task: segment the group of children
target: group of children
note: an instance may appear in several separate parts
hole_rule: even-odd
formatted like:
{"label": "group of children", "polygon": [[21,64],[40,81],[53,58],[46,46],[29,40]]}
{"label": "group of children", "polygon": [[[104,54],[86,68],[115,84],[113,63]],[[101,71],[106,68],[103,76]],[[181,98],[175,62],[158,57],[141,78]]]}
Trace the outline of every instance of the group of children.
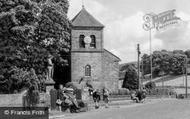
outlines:
{"label": "group of children", "polygon": [[[58,106],[60,111],[62,110],[63,112],[64,108],[70,109],[69,110],[72,112],[76,112],[80,111],[80,103],[79,105],[75,96],[73,88],[66,88],[62,86],[64,85],[60,85],[58,90],[57,93],[57,99],[56,103]],[[93,100],[95,104],[95,109],[98,109],[99,107],[99,102],[101,99],[101,94],[103,98],[103,101],[105,102],[105,106],[107,109],[109,100],[108,97],[109,97],[109,93],[108,89],[104,88],[103,89],[101,93],[100,89],[93,89],[93,87],[92,87],[90,88],[89,89],[89,95],[92,96]]]}
{"label": "group of children", "polygon": [[[99,107],[99,102],[101,99],[101,91],[98,89],[97,89],[93,91],[92,94],[93,100],[95,103],[95,108],[98,109]],[[103,94],[102,92],[103,98],[104,103],[105,101],[105,107],[108,108],[109,96],[109,92],[107,88],[103,88],[103,92],[102,90]]]}
{"label": "group of children", "polygon": [[68,109],[72,112],[78,112],[80,108],[76,99],[76,98],[74,94],[74,90],[71,88],[64,88],[61,84],[60,86],[57,93],[57,99],[56,103],[58,106],[60,111],[62,111]]}
{"label": "group of children", "polygon": [[144,90],[140,90],[136,91],[132,91],[131,94],[131,99],[137,103],[142,102],[145,100],[146,96],[146,91]]}

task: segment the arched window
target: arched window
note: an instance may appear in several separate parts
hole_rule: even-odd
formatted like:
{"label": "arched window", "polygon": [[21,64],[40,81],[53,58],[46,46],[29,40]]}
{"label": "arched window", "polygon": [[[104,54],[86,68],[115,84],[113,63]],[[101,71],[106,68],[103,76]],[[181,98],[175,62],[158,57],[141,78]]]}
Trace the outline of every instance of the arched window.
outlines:
{"label": "arched window", "polygon": [[84,35],[80,35],[79,38],[79,47],[81,48],[85,48],[85,44],[84,40],[85,36]]}
{"label": "arched window", "polygon": [[96,48],[96,39],[95,35],[91,35],[90,38],[91,36],[91,40],[90,47],[95,48]]}
{"label": "arched window", "polygon": [[91,76],[91,66],[90,65],[86,65],[85,68],[85,76]]}

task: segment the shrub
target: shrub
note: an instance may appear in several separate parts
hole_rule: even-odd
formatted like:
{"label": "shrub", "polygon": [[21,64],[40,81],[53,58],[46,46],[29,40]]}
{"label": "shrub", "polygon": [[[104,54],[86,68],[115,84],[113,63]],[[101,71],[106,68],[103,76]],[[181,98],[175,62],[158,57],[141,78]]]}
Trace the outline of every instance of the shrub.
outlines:
{"label": "shrub", "polygon": [[179,99],[184,99],[185,98],[183,94],[178,94],[177,97]]}
{"label": "shrub", "polygon": [[145,88],[151,90],[151,89],[155,89],[156,87],[156,86],[155,82],[150,82],[152,81],[149,82],[145,84]]}
{"label": "shrub", "polygon": [[40,97],[38,89],[36,89],[37,84],[32,86],[31,86],[28,91],[26,97],[28,106],[27,104],[27,106],[31,107],[36,106],[37,106],[38,103],[39,105]]}
{"label": "shrub", "polygon": [[126,88],[130,90],[133,90],[138,89],[138,82],[137,73],[136,69],[134,65],[129,64],[129,65],[126,66],[126,71],[124,81],[123,80],[122,88]]}
{"label": "shrub", "polygon": [[35,70],[31,68],[29,71],[23,68],[13,67],[12,67],[8,73],[6,77],[2,76],[0,78],[0,85],[1,93],[10,93],[19,92],[23,90],[24,89],[28,89],[32,86],[35,85],[35,86],[38,91],[40,86],[41,87],[43,81],[40,82],[37,75],[36,76]]}

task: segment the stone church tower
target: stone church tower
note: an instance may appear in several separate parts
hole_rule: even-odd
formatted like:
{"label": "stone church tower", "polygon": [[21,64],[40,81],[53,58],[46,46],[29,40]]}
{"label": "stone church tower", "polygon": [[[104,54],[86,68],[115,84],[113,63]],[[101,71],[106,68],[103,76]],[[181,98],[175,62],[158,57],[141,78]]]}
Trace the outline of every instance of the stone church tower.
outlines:
{"label": "stone church tower", "polygon": [[[85,80],[89,80],[93,82],[93,85],[98,87],[101,86],[105,86],[105,75],[104,73],[110,73],[105,71],[104,70],[106,62],[103,60],[107,59],[109,60],[110,59],[105,57],[105,51],[107,55],[111,53],[104,49],[103,45],[103,31],[104,25],[103,25],[98,21],[90,14],[89,14],[87,10],[83,7],[81,11],[72,19],[72,23],[71,42],[71,80],[78,83],[82,77]],[[120,59],[114,55],[111,59],[116,59],[112,62],[117,62],[117,64],[120,60]],[[110,74],[105,74],[108,75]],[[117,80],[119,79],[114,79]]]}

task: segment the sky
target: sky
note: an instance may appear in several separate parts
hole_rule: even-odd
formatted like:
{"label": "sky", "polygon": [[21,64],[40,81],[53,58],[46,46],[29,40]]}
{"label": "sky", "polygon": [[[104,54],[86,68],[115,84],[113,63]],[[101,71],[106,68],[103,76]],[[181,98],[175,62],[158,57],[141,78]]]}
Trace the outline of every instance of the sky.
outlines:
{"label": "sky", "polygon": [[69,19],[72,19],[82,8],[82,4],[84,4],[86,10],[105,26],[104,31],[104,48],[110,51],[116,55],[122,60],[121,63],[125,63],[135,61],[137,61],[137,44],[140,44],[141,55],[145,53],[150,54],[150,44],[149,35],[150,37],[149,31],[145,31],[142,27],[143,23],[144,23],[143,16],[148,13],[153,13],[158,14],[168,10],[176,9],[175,15],[181,18],[181,21],[176,25],[167,27],[166,29],[159,31],[152,29],[151,31],[152,51],[165,49],[166,50],[185,50],[190,49],[190,10],[189,8],[190,4],[190,0],[70,0],[70,5],[68,15]]}

